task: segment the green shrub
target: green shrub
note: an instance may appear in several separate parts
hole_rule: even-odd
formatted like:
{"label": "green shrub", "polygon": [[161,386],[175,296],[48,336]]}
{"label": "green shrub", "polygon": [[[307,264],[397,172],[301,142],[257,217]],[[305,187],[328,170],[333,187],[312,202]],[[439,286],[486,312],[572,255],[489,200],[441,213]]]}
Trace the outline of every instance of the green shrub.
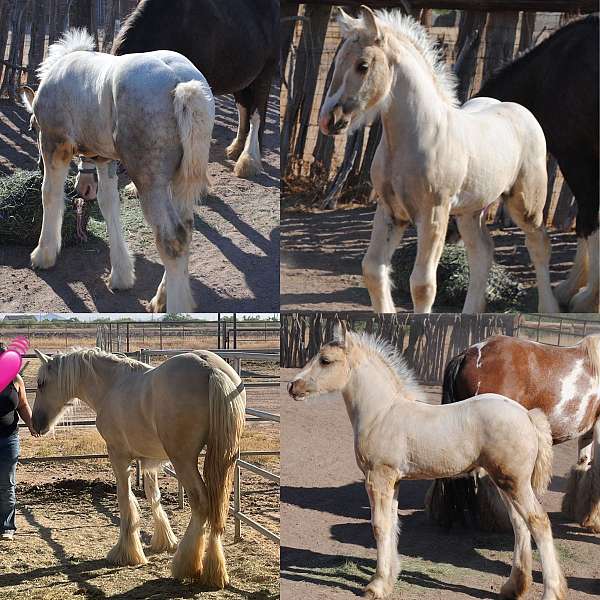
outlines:
{"label": "green shrub", "polygon": [[[466,296],[469,278],[469,269],[464,247],[446,244],[437,271],[437,293],[434,306],[445,307],[451,307],[461,311]],[[506,269],[502,266],[494,264],[491,270],[486,291],[487,312],[503,312],[523,310],[526,302],[525,291],[522,285],[514,280]],[[392,262],[392,280],[395,287],[394,295],[396,303],[404,303],[411,302],[409,277],[413,267],[416,255],[416,242],[405,246],[395,253]]]}

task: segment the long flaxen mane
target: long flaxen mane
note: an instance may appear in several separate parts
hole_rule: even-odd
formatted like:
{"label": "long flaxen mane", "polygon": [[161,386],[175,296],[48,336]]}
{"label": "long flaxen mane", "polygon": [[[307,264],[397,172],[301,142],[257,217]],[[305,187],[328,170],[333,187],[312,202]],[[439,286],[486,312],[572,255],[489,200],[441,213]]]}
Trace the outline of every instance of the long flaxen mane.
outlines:
{"label": "long flaxen mane", "polygon": [[89,349],[75,348],[67,352],[54,355],[48,363],[42,365],[38,375],[39,380],[43,382],[48,375],[50,369],[56,369],[58,385],[61,395],[65,395],[65,401],[73,398],[79,381],[84,374],[90,374],[97,378],[97,367],[99,363],[109,364],[120,372],[124,370],[136,372],[144,372],[153,368],[146,364],[123,355],[112,354],[96,348]]}
{"label": "long flaxen mane", "polygon": [[[411,16],[405,15],[399,10],[379,10],[374,13],[381,29],[384,34],[384,44],[386,35],[401,41],[409,42],[421,55],[429,67],[441,97],[452,106],[459,106],[460,104],[456,93],[457,81],[456,77],[444,59],[441,49],[430,36],[425,28]],[[349,22],[341,17],[337,20],[345,38],[354,31],[358,33],[366,28],[364,16],[360,15],[357,19],[353,19]]]}
{"label": "long flaxen mane", "polygon": [[79,29],[74,28],[65,32],[60,39],[49,47],[48,55],[40,65],[37,70],[38,79],[41,83],[57,63],[68,54],[78,51],[87,51],[91,52],[95,51],[95,42],[93,37],[83,28]]}
{"label": "long flaxen mane", "polygon": [[408,365],[395,346],[383,338],[366,333],[349,332],[347,334],[353,344],[357,345],[366,353],[374,355],[389,369],[396,381],[399,388],[404,390],[409,393],[412,399],[416,401],[425,401],[423,391],[412,370]]}

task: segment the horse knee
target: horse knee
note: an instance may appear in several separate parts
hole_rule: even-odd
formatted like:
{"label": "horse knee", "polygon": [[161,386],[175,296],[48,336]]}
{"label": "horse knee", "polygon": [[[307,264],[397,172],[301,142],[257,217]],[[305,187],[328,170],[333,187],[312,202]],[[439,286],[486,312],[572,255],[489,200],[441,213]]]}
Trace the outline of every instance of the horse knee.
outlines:
{"label": "horse knee", "polygon": [[367,254],[364,257],[361,264],[363,277],[366,285],[369,289],[382,286],[385,283],[389,276],[389,267],[375,260]]}
{"label": "horse knee", "polygon": [[410,283],[411,295],[413,302],[415,312],[429,312],[434,301],[436,292],[436,285],[435,276],[424,274],[414,269],[410,279]]}

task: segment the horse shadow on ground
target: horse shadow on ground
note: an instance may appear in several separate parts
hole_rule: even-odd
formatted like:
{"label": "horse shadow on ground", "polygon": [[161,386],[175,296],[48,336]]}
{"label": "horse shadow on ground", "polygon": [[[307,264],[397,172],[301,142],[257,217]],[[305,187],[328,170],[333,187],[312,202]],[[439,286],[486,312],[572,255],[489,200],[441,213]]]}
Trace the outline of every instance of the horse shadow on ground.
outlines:
{"label": "horse shadow on ground", "polygon": [[[400,516],[399,550],[403,556],[501,576],[508,578],[510,571],[510,562],[488,558],[478,550],[506,551],[512,553],[514,541],[513,533],[488,533],[460,527],[445,530],[430,522],[423,509],[423,499],[430,481],[405,481],[400,483],[399,510],[417,510],[411,514]],[[337,542],[375,550],[376,546],[373,537],[367,496],[361,481],[339,487],[309,488],[284,486],[281,490],[281,502],[360,521],[335,524],[330,529],[330,537]],[[281,551],[282,577],[298,580],[307,580],[303,574],[317,578],[319,584],[339,587],[338,583],[324,581],[319,571],[328,565],[327,561],[336,560],[338,566],[349,560],[361,565],[365,570],[374,566],[374,561],[353,557],[341,557],[323,554],[313,556],[306,550],[282,547]],[[477,598],[490,598],[490,591],[450,585],[419,572],[403,570],[399,580],[425,587],[461,591]],[[554,540],[572,540],[600,544],[600,540],[564,520],[559,513],[550,513]],[[568,578],[569,589],[590,593],[596,590],[597,582],[593,579],[573,576]],[[534,582],[542,583],[542,575],[539,568],[533,571]]]}
{"label": "horse shadow on ground", "polygon": [[37,159],[38,153],[37,142],[34,135],[29,130],[29,114],[25,108],[8,101],[1,101],[0,106],[0,139],[2,139],[0,154],[3,160],[0,164],[0,175],[10,175],[14,169],[2,163],[5,161],[10,164],[16,164],[28,169],[37,169]]}
{"label": "horse shadow on ground", "polygon": [[[64,578],[76,586],[80,595],[91,598],[122,600],[154,598],[161,600],[169,600],[173,598],[194,598],[212,589],[198,583],[183,583],[168,577],[160,577],[143,583],[136,587],[120,593],[108,593],[92,583],[93,579],[117,575],[124,569],[143,569],[148,567],[143,565],[135,567],[119,567],[110,565],[104,557],[97,559],[79,560],[65,549],[54,537],[54,529],[43,525],[38,521],[30,505],[43,506],[48,494],[72,495],[75,502],[82,490],[91,492],[91,503],[96,511],[103,515],[114,525],[114,541],[117,541],[119,520],[116,514],[117,510],[116,485],[103,482],[91,482],[84,480],[69,480],[67,485],[61,482],[36,487],[34,500],[28,499],[28,505],[19,505],[19,511],[30,526],[36,530],[31,535],[38,535],[51,550],[56,560],[56,564],[50,566],[34,568],[24,573],[0,574],[0,588],[21,585],[25,580],[36,586],[36,580],[44,580],[51,577]],[[248,600],[273,600],[277,597],[267,590],[247,591],[230,585],[229,588]],[[150,542],[150,534],[142,532],[142,541],[147,547]],[[114,511],[105,506],[107,495],[114,503]],[[133,490],[138,499],[145,495],[140,488]],[[64,531],[77,527],[61,526],[59,530]],[[153,555],[146,546],[145,551],[148,558]],[[74,510],[64,510],[64,514],[79,512]],[[38,584],[37,589],[44,589],[44,584]],[[46,587],[54,587],[57,583],[52,583]]]}

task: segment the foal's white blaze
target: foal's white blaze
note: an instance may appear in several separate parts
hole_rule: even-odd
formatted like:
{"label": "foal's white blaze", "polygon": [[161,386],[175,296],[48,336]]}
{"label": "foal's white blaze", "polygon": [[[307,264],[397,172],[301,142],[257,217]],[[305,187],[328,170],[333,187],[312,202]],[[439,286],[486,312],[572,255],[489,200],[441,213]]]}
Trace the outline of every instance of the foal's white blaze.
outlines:
{"label": "foal's white blaze", "polygon": [[473,345],[473,347],[477,348],[478,354],[476,364],[476,368],[480,368],[482,363],[482,352],[483,346],[484,348],[487,343],[487,341],[483,341]]}

